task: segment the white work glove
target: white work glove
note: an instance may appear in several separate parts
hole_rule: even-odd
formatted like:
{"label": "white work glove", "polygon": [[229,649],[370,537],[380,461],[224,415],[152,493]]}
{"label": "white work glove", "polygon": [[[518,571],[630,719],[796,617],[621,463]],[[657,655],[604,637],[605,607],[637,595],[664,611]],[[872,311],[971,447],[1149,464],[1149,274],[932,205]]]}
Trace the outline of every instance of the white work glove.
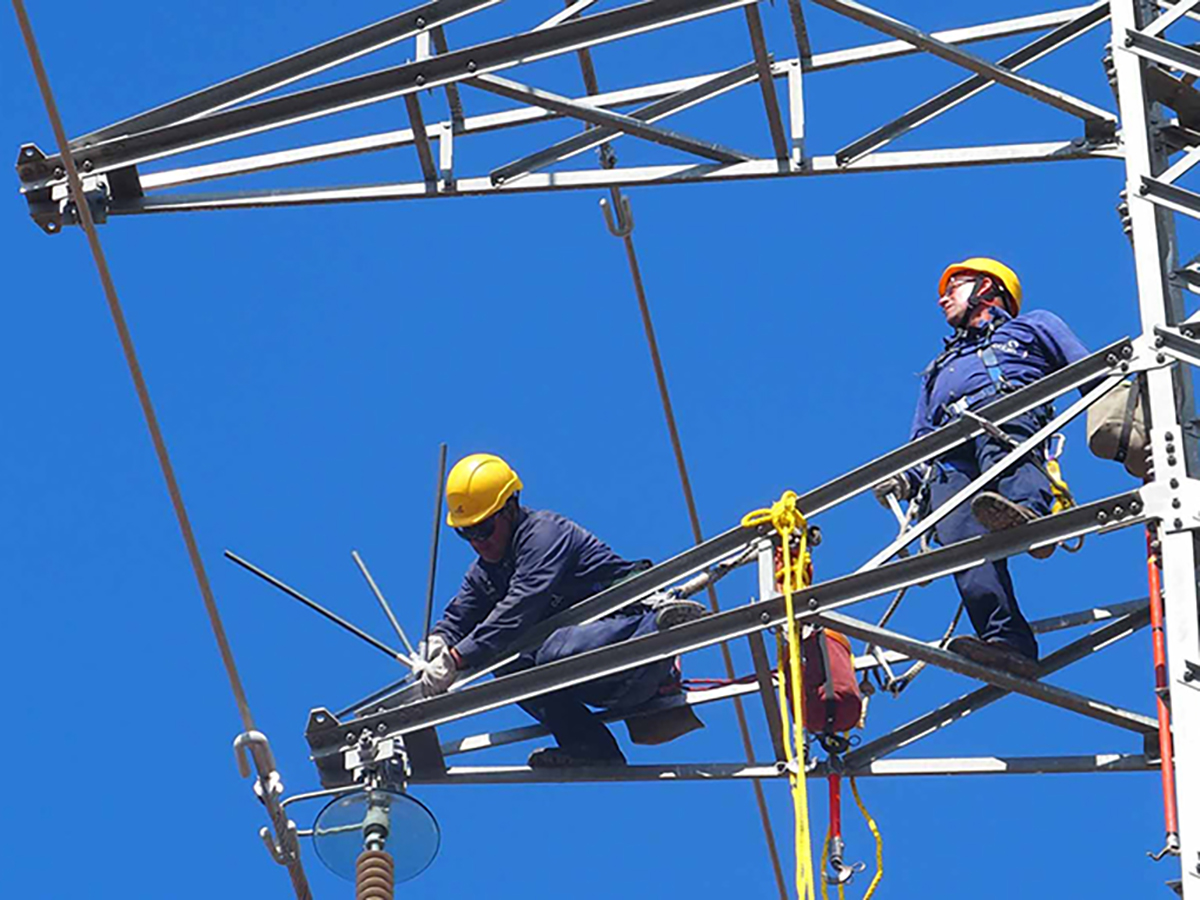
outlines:
{"label": "white work glove", "polygon": [[889,477],[872,488],[876,501],[885,508],[889,508],[888,496],[894,494],[899,501],[909,500],[911,496],[911,488],[908,480],[902,473]]}
{"label": "white work glove", "polygon": [[438,633],[432,633],[428,639],[420,642],[414,660],[414,670],[419,674],[425,670],[431,662],[448,649],[448,643],[444,636]]}
{"label": "white work glove", "polygon": [[440,654],[431,661],[427,662],[420,673],[420,680],[423,696],[428,698],[446,693],[454,682],[458,673],[457,666],[454,658],[449,649],[443,649]]}

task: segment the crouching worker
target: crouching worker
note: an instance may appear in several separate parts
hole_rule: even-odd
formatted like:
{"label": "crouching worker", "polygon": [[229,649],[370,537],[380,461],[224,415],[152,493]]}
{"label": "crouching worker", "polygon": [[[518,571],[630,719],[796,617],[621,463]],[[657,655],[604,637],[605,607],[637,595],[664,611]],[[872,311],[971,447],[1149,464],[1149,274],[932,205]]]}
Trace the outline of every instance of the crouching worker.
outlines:
{"label": "crouching worker", "polygon": [[[530,509],[519,504],[520,478],[502,458],[488,454],[473,454],[456,463],[447,479],[448,524],[479,554],[467,571],[460,588],[431,632],[421,673],[422,692],[428,697],[446,692],[462,670],[484,667],[505,655],[508,648],[534,626],[586,598],[650,566],[649,560],[626,560],[578,524],[554,512]],[[533,751],[528,763],[535,767],[625,764],[624,756],[611,732],[588,707],[620,711],[635,709],[679,682],[678,668],[669,659],[522,702],[520,706],[550,730],[558,746]],[[495,673],[505,675],[637,637],[703,616],[707,609],[696,602],[665,597],[654,602],[634,604],[595,622],[556,629],[544,642]],[[629,721],[631,736],[641,743],[660,743],[702,726],[689,707],[659,716],[658,728],[640,718]]]}
{"label": "crouching worker", "polygon": [[[989,258],[974,258],[946,267],[938,286],[938,304],[954,335],[945,340],[945,348],[924,371],[910,441],[936,430],[961,415],[1087,356],[1087,350],[1064,322],[1049,311],[1037,310],[1022,313],[1022,287],[1016,274],[1004,264]],[[1006,560],[1000,559],[955,574],[956,584],[978,637],[960,636],[948,648],[981,663],[1001,668],[1024,677],[1037,676],[1037,641],[1017,602]],[[1047,472],[1035,449],[991,483],[968,504],[958,507],[936,526],[937,538],[943,545],[1017,526],[1051,513],[1055,497]],[[886,506],[889,493],[903,500],[914,498],[925,487],[928,506],[934,511],[1011,450],[1012,443],[1024,441],[1051,419],[1054,411],[1047,405],[1009,420],[1001,426],[1012,442],[984,434],[957,447],[931,464],[925,484],[914,469],[888,479],[874,488],[877,499]],[[1030,552],[1037,559],[1052,554],[1054,544]]]}

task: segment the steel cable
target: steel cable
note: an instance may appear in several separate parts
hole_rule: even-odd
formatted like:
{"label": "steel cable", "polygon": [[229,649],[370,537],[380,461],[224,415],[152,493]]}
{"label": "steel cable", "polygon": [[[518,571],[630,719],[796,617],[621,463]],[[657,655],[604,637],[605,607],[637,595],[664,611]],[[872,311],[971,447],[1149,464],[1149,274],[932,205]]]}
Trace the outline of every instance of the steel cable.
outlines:
{"label": "steel cable", "polygon": [[[198,584],[245,732],[255,731],[255,723],[200,553],[136,351],[99,238],[83,187],[23,0],[11,0],[62,159],[79,220],[87,239],[165,482],[195,577]],[[297,897],[301,900],[311,900],[311,893],[298,857],[287,866]],[[287,830],[279,833],[280,841],[287,841]]]}
{"label": "steel cable", "polygon": [[[656,336],[637,258],[630,227],[621,236],[624,244],[668,431],[695,544],[701,544],[704,539]],[[787,900],[788,891],[776,844],[763,788],[757,780],[752,785],[774,876],[781,900]],[[734,696],[733,701],[741,739],[748,764],[755,762],[755,754],[744,707],[740,698]],[[722,641],[720,648],[727,678],[732,680],[737,677],[728,644]],[[625,201],[618,188],[612,188],[613,215],[622,218]],[[716,589],[711,583],[707,588],[709,604],[715,614],[721,611]]]}

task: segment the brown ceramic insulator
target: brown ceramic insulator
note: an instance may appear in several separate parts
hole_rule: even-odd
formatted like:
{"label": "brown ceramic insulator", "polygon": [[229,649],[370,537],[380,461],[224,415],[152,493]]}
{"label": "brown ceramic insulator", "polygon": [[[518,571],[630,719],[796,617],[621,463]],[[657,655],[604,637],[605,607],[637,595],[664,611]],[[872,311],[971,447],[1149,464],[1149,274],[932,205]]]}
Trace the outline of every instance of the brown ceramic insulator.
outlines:
{"label": "brown ceramic insulator", "polygon": [[356,863],[356,900],[394,900],[394,863],[391,854],[385,851],[365,850],[359,856]]}

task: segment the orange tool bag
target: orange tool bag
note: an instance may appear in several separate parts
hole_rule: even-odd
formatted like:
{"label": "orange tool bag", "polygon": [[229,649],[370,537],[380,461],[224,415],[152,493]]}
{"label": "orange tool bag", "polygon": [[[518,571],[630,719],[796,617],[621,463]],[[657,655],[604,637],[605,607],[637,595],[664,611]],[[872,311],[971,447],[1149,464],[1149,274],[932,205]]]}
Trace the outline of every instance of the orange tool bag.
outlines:
{"label": "orange tool bag", "polygon": [[[833,735],[856,727],[861,719],[863,700],[854,668],[850,641],[845,635],[823,626],[803,628],[802,637],[804,727],[812,733]],[[813,574],[811,556],[804,560],[803,578],[805,585],[812,582]],[[777,577],[782,575],[782,550],[776,547],[775,562]],[[790,684],[785,683],[786,697],[791,698]]]}
{"label": "orange tool bag", "polygon": [[828,734],[844,732],[859,725],[862,709],[862,695],[856,678],[850,641],[845,635],[827,628],[817,627],[802,639],[805,728],[811,732]]}

